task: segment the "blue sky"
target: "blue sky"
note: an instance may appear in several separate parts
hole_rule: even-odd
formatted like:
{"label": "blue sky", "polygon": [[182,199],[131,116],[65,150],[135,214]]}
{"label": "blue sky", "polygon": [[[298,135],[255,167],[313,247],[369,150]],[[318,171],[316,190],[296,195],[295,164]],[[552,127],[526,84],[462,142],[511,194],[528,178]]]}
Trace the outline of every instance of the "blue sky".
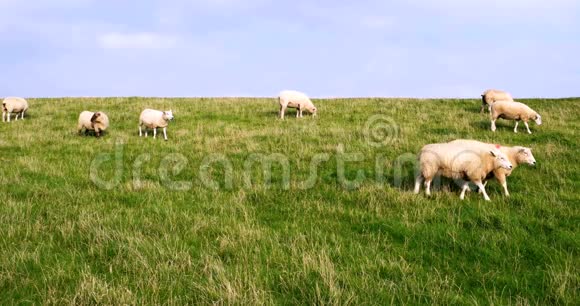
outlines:
{"label": "blue sky", "polygon": [[98,0],[0,0],[0,68],[0,96],[50,97],[59,96],[275,96],[281,89],[296,89],[317,97],[385,96],[390,97],[477,97],[489,87],[509,90],[515,97],[557,97],[580,96],[580,0],[440,0],[349,1],[219,0],[168,0],[164,1]]}

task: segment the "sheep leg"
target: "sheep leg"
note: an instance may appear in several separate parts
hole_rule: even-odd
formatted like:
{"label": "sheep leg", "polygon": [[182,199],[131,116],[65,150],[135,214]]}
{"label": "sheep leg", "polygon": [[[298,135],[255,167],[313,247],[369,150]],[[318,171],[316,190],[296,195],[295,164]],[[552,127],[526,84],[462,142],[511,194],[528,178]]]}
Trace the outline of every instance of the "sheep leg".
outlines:
{"label": "sheep leg", "polygon": [[502,184],[503,189],[504,187],[505,196],[508,197],[510,196],[507,186],[507,182],[505,180]]}
{"label": "sheep leg", "polygon": [[164,140],[167,141],[167,134],[166,129],[168,128],[165,127],[163,128]]}
{"label": "sheep leg", "polygon": [[421,174],[418,174],[415,181],[414,193],[417,194],[420,192],[420,186],[423,181],[423,178]]}
{"label": "sheep leg", "polygon": [[514,129],[514,133],[518,133],[517,130],[517,126],[518,128],[519,121],[516,121],[516,123]]}
{"label": "sheep leg", "polygon": [[2,113],[2,122],[5,122],[5,117],[6,113],[4,110]]}
{"label": "sheep leg", "polygon": [[507,186],[507,177],[505,175],[501,174],[495,177],[497,178],[497,179],[499,183],[500,183],[504,190],[505,196],[508,196],[509,198],[509,194]]}
{"label": "sheep leg", "polygon": [[286,110],[286,106],[282,106],[281,104],[279,114],[279,118],[283,120],[284,118],[285,112]]}
{"label": "sheep leg", "polygon": [[485,190],[485,187],[481,181],[474,181],[475,185],[477,185],[483,194],[484,198],[486,201],[490,201],[490,199],[488,195]]}
{"label": "sheep leg", "polygon": [[530,131],[528,123],[525,121],[524,120],[524,124],[527,130],[528,134],[532,134],[532,132]]}
{"label": "sheep leg", "polygon": [[16,121],[18,121],[18,115],[20,114],[16,113],[15,120]]}
{"label": "sheep leg", "polygon": [[153,130],[153,137],[155,140],[156,136],[157,130],[156,126]]}
{"label": "sheep leg", "polygon": [[140,124],[139,129],[139,137],[142,137],[142,128]]}
{"label": "sheep leg", "polygon": [[[486,186],[488,182],[489,181],[485,181],[484,180],[483,185],[485,188]],[[480,189],[479,188],[478,193],[482,193]]]}
{"label": "sheep leg", "polygon": [[469,185],[467,181],[463,181],[462,190],[460,195],[460,199],[463,200],[465,198],[465,194],[468,189],[469,189]]}
{"label": "sheep leg", "polygon": [[300,105],[298,105],[296,113],[296,118],[300,118]]}
{"label": "sheep leg", "polygon": [[7,122],[11,122],[11,112],[7,112]]}
{"label": "sheep leg", "polygon": [[498,119],[492,119],[491,124],[491,129],[494,133],[496,130],[496,126],[495,121]]}
{"label": "sheep leg", "polygon": [[429,197],[431,194],[431,189],[430,191],[431,183],[432,179],[425,179],[424,184],[426,189],[426,193]]}
{"label": "sheep leg", "polygon": [[149,129],[145,128],[145,137],[148,137],[148,130]]}
{"label": "sheep leg", "polygon": [[24,120],[24,111],[22,111],[21,116],[21,120]]}

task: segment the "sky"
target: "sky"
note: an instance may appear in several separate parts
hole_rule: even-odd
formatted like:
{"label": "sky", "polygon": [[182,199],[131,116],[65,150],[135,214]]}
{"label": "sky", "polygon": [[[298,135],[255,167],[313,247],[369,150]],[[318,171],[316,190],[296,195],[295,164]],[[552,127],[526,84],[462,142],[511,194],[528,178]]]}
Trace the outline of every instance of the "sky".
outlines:
{"label": "sky", "polygon": [[314,97],[454,97],[477,98],[486,88],[506,89],[515,97],[561,97],[580,96],[580,0],[398,0],[360,1],[326,0],[212,0],[0,0],[0,97],[128,96],[185,97],[214,96],[276,96],[279,91],[289,89],[302,91]]}

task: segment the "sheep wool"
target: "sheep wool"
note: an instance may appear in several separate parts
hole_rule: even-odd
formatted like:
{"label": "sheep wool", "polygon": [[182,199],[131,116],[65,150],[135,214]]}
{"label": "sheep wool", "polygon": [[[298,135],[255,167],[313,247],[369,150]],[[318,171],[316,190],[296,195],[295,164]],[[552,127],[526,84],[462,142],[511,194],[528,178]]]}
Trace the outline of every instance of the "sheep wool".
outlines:
{"label": "sheep wool", "polygon": [[492,104],[498,101],[513,101],[512,95],[507,92],[500,90],[492,89],[488,89],[490,90],[487,90],[481,95],[482,99],[481,113],[485,112],[484,111],[485,106],[489,107],[487,108],[489,112]]}
{"label": "sheep wool", "polygon": [[317,109],[312,102],[309,97],[305,94],[297,91],[289,90],[285,90],[279,93],[278,100],[280,106],[279,113],[279,118],[284,119],[285,112],[287,108],[296,108],[297,110],[296,117],[299,118],[303,117],[303,111],[306,110],[314,116],[318,115],[317,114]]}
{"label": "sheep wool", "polygon": [[2,105],[2,122],[10,122],[12,113],[17,114],[15,119],[17,122],[20,113],[20,119],[24,120],[24,113],[28,110],[29,106],[27,101],[23,98],[17,97],[8,97],[3,100]]}
{"label": "sheep wool", "polygon": [[164,140],[168,141],[167,140],[167,128],[169,121],[173,120],[174,118],[172,110],[166,111],[162,111],[150,109],[144,109],[140,115],[139,122],[139,136],[142,137],[142,129],[145,128],[145,137],[149,136],[148,135],[147,129],[153,129],[153,138],[156,138],[157,128],[163,128]]}
{"label": "sheep wool", "polygon": [[460,197],[463,200],[468,187],[468,181],[474,183],[482,192],[485,200],[489,201],[490,199],[486,192],[482,181],[494,170],[500,168],[511,169],[512,165],[504,154],[497,148],[490,149],[478,147],[468,148],[463,144],[440,143],[425,145],[418,154],[418,158],[420,170],[416,178],[414,193],[419,194],[421,182],[424,182],[427,196],[431,194],[430,190],[430,186],[433,179],[438,174],[455,180],[460,183],[462,189]]}
{"label": "sheep wool", "polygon": [[530,134],[532,133],[529,128],[528,121],[532,120],[535,121],[538,126],[542,124],[542,120],[540,115],[535,111],[526,105],[519,102],[514,102],[501,101],[494,103],[491,107],[491,130],[495,132],[496,128],[496,124],[495,123],[498,118],[510,120],[515,120],[516,122],[514,129],[514,132],[517,133],[517,128],[520,120],[523,121],[528,133]]}

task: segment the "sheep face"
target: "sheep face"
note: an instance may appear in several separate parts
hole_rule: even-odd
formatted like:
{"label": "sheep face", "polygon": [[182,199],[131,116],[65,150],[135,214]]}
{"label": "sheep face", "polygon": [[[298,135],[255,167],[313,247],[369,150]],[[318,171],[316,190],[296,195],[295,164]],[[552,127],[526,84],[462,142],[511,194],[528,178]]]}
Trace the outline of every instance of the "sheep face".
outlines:
{"label": "sheep face", "polygon": [[101,115],[99,112],[95,112],[97,113],[94,113],[90,120],[92,124],[93,123],[94,124]]}
{"label": "sheep face", "polygon": [[533,166],[537,163],[532,153],[530,148],[522,147],[518,150],[516,157],[517,162],[520,163],[526,163]]}
{"label": "sheep face", "polygon": [[317,108],[313,106],[306,109],[314,116],[318,115],[317,114]]}
{"label": "sheep face", "polygon": [[170,121],[174,119],[174,117],[172,111],[173,110],[168,110],[170,111],[164,111],[163,113],[163,117],[166,121]]}
{"label": "sheep face", "polygon": [[542,119],[540,115],[538,114],[536,114],[536,118],[533,120],[535,121],[537,125],[541,125],[542,123]]}
{"label": "sheep face", "polygon": [[502,168],[508,170],[512,170],[513,166],[509,160],[506,156],[506,155],[497,149],[490,150],[490,154],[494,157],[494,162],[495,168]]}

